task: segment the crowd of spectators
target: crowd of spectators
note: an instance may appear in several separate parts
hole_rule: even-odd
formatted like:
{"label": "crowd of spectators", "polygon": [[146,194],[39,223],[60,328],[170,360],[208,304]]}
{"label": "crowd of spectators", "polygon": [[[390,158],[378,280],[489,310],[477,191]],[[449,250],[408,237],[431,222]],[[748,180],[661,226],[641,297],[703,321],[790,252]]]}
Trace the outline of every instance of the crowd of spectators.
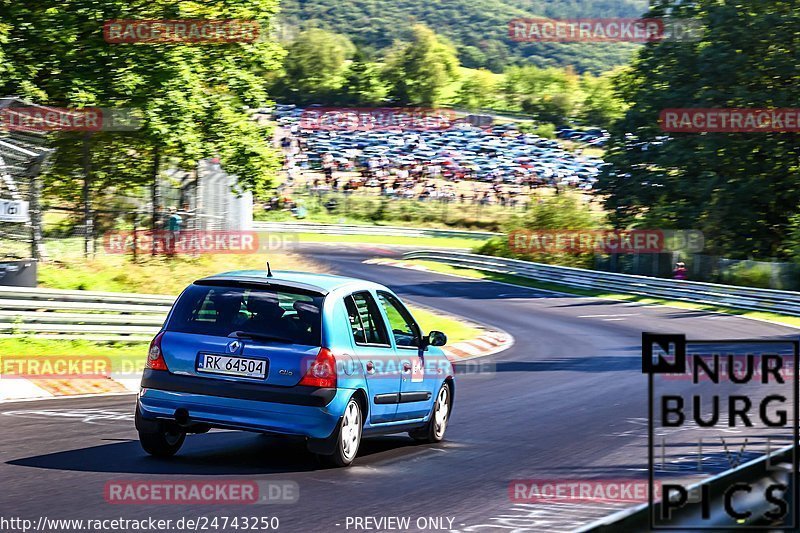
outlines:
{"label": "crowd of spectators", "polygon": [[521,132],[511,124],[478,128],[465,124],[447,131],[339,131],[302,129],[296,110],[288,109],[290,115],[279,118],[278,136],[284,159],[283,166],[287,180],[277,196],[279,201],[290,206],[294,203],[288,195],[300,191],[324,196],[327,192],[348,193],[361,189],[386,197],[516,207],[527,203],[532,192],[539,188],[554,188],[556,193],[566,188],[591,189],[603,164],[601,160],[566,151],[558,142]]}

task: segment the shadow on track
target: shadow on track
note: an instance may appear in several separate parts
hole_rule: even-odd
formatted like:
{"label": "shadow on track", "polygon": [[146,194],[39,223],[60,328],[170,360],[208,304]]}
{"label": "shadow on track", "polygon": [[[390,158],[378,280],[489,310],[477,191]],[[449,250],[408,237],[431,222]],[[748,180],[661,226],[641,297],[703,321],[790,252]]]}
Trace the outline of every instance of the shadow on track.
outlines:
{"label": "shadow on track", "polygon": [[641,356],[630,357],[626,356],[590,356],[584,357],[549,359],[535,361],[519,361],[495,362],[487,361],[485,367],[474,368],[469,362],[455,363],[456,374],[466,374],[486,372],[550,372],[563,371],[595,373],[602,372],[641,371],[642,363]]}
{"label": "shadow on track", "polygon": [[[286,437],[278,437],[241,432],[215,431],[207,434],[188,436],[182,449],[176,456],[166,459],[150,457],[141,448],[137,440],[109,439],[109,443],[95,446],[7,461],[10,465],[70,471],[128,473],[204,475],[258,474],[306,472],[325,469],[312,454],[308,452],[302,439]],[[418,450],[423,446],[403,435],[363,439],[355,465],[366,465],[390,458],[401,457]]]}
{"label": "shadow on track", "polygon": [[[393,290],[402,296],[410,296],[417,295],[421,296],[432,295],[444,298],[475,300],[500,300],[555,298],[582,298],[577,295],[555,295],[546,291],[522,286],[505,287],[492,283],[486,283],[487,280],[476,279],[469,281],[439,281],[408,283],[388,283]],[[499,294],[504,294],[503,298]]]}

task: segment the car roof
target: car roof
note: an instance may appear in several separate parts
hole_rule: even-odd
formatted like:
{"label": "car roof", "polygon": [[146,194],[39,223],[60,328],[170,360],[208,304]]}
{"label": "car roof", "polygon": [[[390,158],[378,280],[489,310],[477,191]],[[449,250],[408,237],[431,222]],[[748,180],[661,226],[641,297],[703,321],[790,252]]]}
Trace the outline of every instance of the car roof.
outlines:
{"label": "car roof", "polygon": [[209,284],[216,282],[235,282],[258,285],[275,285],[296,288],[320,293],[324,295],[338,288],[357,283],[363,287],[376,287],[375,284],[354,278],[342,276],[292,271],[283,271],[273,270],[271,278],[265,270],[240,270],[216,274],[197,281],[196,283]]}

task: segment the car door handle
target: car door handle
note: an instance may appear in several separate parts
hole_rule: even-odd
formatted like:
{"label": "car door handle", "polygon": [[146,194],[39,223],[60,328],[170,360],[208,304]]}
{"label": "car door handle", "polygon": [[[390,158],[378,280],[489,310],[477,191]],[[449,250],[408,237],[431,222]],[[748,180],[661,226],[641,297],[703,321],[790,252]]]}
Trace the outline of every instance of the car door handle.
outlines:
{"label": "car door handle", "polygon": [[366,363],[366,370],[368,374],[374,374],[375,371],[373,362],[371,361],[370,361]]}
{"label": "car door handle", "polygon": [[406,372],[410,372],[411,370],[411,364],[408,362],[404,362],[403,365],[403,371]]}

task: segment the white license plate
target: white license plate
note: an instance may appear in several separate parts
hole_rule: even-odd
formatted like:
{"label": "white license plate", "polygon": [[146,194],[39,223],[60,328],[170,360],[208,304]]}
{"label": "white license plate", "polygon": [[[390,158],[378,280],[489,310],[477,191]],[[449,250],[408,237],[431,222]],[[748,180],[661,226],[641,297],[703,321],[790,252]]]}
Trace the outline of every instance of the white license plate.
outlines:
{"label": "white license plate", "polygon": [[211,354],[201,354],[197,368],[198,372],[228,375],[251,378],[256,378],[263,379],[266,375],[267,362],[262,360]]}

